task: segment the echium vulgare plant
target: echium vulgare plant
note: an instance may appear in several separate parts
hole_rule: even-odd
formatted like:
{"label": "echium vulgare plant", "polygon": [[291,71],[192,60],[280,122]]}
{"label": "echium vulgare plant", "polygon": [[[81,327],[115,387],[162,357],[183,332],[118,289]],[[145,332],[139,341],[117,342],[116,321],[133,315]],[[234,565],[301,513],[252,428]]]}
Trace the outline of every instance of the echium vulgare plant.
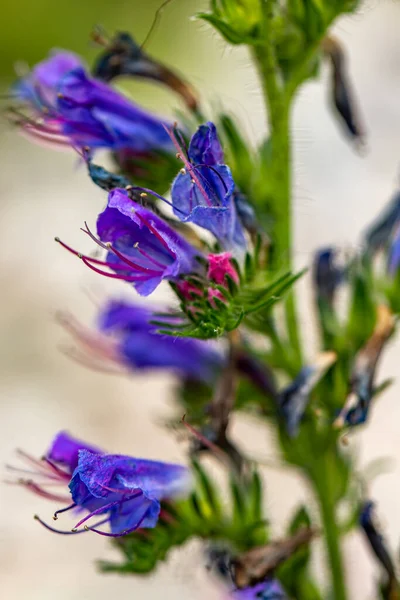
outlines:
{"label": "echium vulgare plant", "polygon": [[[307,80],[318,77],[323,61],[330,66],[333,111],[351,142],[362,143],[364,135],[349,82],[345,49],[328,31],[337,18],[360,8],[358,0],[212,0],[208,12],[196,16],[218,31],[229,45],[246,45],[257,68],[268,121],[268,133],[259,148],[250,147],[234,115],[208,113],[190,84],[172,69],[154,59],[125,31],[108,40],[96,35],[103,47],[91,71],[70,51],[54,51],[14,85],[10,117],[30,138],[75,150],[93,183],[104,189],[104,203],[96,223],[82,221],[82,234],[90,237],[97,252],[86,255],[56,237],[61,249],[79,258],[83,266],[104,277],[121,280],[134,288],[131,302],[114,297],[100,308],[96,326],[86,328],[68,314],[59,317],[76,342],[76,355],[83,363],[115,372],[170,369],[179,380],[175,426],[184,429],[190,441],[187,466],[109,453],[61,431],[40,460],[20,451],[20,458],[31,466],[28,480],[21,469],[20,485],[58,505],[53,519],[61,523],[66,510],[75,514],[73,530],[37,517],[43,527],[59,534],[76,535],[89,532],[110,537],[121,561],[100,563],[101,571],[140,575],[151,573],[173,548],[196,538],[204,543],[205,560],[222,579],[225,597],[240,600],[260,599],[345,600],[349,597],[341,545],[348,532],[359,529],[381,569],[376,598],[400,599],[395,561],[375,519],[376,508],[350,448],[344,449],[347,432],[361,428],[369,418],[375,399],[387,385],[376,378],[379,359],[395,331],[400,307],[400,193],[361,237],[360,250],[340,262],[337,249],[328,247],[318,251],[310,271],[319,328],[318,348],[309,351],[304,345],[295,292],[297,280],[305,273],[292,270],[291,175],[291,110],[298,91]],[[263,498],[263,484],[256,461],[238,448],[229,429],[232,413],[249,410],[275,431],[283,462],[297,471],[315,496],[313,506],[299,505],[282,538],[274,538]],[[112,85],[119,76],[147,78],[170,88],[185,103],[177,122],[167,121],[135,104]],[[134,298],[152,294],[160,284],[169,284],[176,298],[171,306],[151,306]],[[325,548],[325,582],[317,577],[310,563],[315,540]],[[218,484],[203,460],[205,454],[220,462],[227,473],[227,485]],[[113,166],[111,172],[99,164],[98,149],[108,149]]]}

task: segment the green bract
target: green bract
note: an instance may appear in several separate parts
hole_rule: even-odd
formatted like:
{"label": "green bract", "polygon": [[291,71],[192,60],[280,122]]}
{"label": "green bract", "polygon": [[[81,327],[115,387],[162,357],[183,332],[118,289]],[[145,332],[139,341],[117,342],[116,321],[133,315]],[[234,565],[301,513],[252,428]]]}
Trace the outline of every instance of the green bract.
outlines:
{"label": "green bract", "polygon": [[211,11],[208,13],[202,13],[198,14],[198,18],[202,19],[212,24],[223,36],[230,43],[235,44],[256,43],[260,35],[260,28],[262,20],[262,8],[259,0],[211,0]]}

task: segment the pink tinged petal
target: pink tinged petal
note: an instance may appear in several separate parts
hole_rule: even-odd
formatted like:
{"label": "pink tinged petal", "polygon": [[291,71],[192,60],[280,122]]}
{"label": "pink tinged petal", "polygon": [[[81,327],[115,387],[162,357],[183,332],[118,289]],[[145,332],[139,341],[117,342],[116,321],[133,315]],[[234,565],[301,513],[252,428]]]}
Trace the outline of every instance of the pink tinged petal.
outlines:
{"label": "pink tinged petal", "polygon": [[239,277],[231,261],[232,254],[228,252],[226,252],[219,254],[208,254],[208,261],[209,265],[207,275],[209,280],[218,284],[226,286],[226,281],[225,276],[227,275],[232,278],[235,283],[239,283]]}

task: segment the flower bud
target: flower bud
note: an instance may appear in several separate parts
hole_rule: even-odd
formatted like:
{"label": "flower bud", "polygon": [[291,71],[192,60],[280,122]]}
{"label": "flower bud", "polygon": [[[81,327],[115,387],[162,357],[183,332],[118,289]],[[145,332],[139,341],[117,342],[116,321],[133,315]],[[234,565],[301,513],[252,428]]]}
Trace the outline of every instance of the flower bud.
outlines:
{"label": "flower bud", "polygon": [[251,43],[257,40],[262,20],[262,10],[260,0],[217,0],[212,3],[212,11],[208,13],[202,13],[197,16],[202,19],[207,21],[213,25],[223,36],[227,41],[233,44]]}

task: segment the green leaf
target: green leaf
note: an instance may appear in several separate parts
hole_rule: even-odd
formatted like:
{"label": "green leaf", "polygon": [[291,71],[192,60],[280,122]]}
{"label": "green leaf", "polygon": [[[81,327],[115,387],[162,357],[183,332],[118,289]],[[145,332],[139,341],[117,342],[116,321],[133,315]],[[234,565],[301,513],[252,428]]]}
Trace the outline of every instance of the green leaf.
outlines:
{"label": "green leaf", "polygon": [[196,478],[198,482],[198,486],[199,492],[206,501],[212,512],[216,516],[221,514],[221,507],[218,496],[216,492],[215,488],[208,477],[198,461],[193,459],[192,465]]}
{"label": "green leaf", "polygon": [[291,520],[287,533],[291,535],[295,533],[299,529],[304,526],[309,528],[311,525],[311,519],[308,512],[307,508],[302,504],[297,510]]}
{"label": "green leaf", "polygon": [[197,18],[205,21],[209,23],[215,27],[227,41],[235,45],[244,43],[248,40],[250,43],[250,38],[244,37],[231,28],[226,22],[219,18],[211,14],[207,13],[197,13]]}
{"label": "green leaf", "polygon": [[349,313],[346,332],[346,336],[351,342],[353,351],[357,350],[369,339],[372,334],[376,319],[376,305],[374,295],[374,287],[369,264],[358,263],[353,266],[350,277],[351,296]]}

